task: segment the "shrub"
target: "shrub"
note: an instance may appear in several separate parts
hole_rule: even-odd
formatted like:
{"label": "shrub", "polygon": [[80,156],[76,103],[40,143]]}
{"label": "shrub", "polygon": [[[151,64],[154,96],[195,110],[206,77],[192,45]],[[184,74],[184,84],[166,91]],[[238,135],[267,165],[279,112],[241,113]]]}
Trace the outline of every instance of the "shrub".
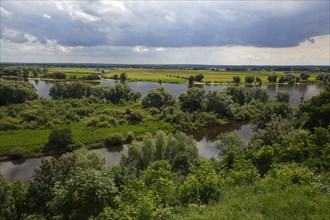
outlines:
{"label": "shrub", "polygon": [[134,132],[130,131],[129,131],[126,136],[126,141],[127,143],[131,143],[135,138]]}
{"label": "shrub", "polygon": [[119,133],[115,133],[111,135],[110,135],[107,137],[106,138],[104,142],[106,146],[111,146],[124,144],[122,143],[124,142],[123,139],[122,135],[118,134]]}
{"label": "shrub", "polygon": [[69,145],[74,143],[73,139],[72,132],[71,128],[65,127],[67,128],[57,128],[52,130],[49,136],[48,144],[47,147],[51,150],[57,151],[58,150],[65,150],[67,149]]}

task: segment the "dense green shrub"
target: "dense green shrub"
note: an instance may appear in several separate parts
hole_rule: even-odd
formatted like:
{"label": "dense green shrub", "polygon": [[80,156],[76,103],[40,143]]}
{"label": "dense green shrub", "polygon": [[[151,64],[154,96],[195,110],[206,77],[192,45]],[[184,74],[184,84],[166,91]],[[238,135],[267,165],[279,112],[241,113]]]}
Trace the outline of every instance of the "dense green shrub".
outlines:
{"label": "dense green shrub", "polygon": [[27,82],[21,81],[13,81],[0,79],[0,106],[16,103],[22,103],[29,100],[37,99],[38,97],[36,90],[33,86],[33,85]]}
{"label": "dense green shrub", "polygon": [[117,133],[113,133],[115,134],[112,134],[106,137],[106,138],[104,142],[106,146],[114,146],[123,144],[124,140],[121,134]]}
{"label": "dense green shrub", "polygon": [[143,107],[147,108],[149,107],[162,108],[160,107],[173,106],[175,103],[176,105],[176,98],[164,88],[162,87],[159,88],[151,89],[145,97],[143,98],[142,103]]}
{"label": "dense green shrub", "polygon": [[72,131],[70,128],[66,127],[67,128],[59,128],[53,129],[49,135],[47,147],[48,150],[55,151],[64,151],[68,149],[69,145],[74,143],[73,138]]}

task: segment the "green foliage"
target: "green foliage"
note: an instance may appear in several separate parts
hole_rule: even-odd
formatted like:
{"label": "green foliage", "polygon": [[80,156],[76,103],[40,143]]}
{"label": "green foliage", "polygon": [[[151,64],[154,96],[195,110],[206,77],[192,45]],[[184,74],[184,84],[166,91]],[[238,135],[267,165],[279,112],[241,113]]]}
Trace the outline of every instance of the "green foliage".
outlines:
{"label": "green foliage", "polygon": [[195,81],[197,82],[201,82],[203,80],[204,76],[202,73],[198,73],[200,74],[196,74],[194,77]]}
{"label": "green foliage", "polygon": [[140,92],[137,92],[131,89],[128,85],[122,83],[118,83],[113,87],[107,87],[103,88],[104,90],[104,96],[106,100],[111,102],[118,105],[121,100],[127,101],[131,101],[136,102],[138,98],[139,99],[141,95]]}
{"label": "green foliage", "polygon": [[88,74],[90,75],[83,76],[82,79],[89,80],[100,80],[100,76],[95,74]]}
{"label": "green foliage", "polygon": [[96,96],[97,97],[102,98],[102,92],[100,87],[93,86],[89,84],[78,82],[58,82],[53,85],[50,89],[49,94],[53,99],[80,99],[84,97]]}
{"label": "green foliage", "polygon": [[188,172],[189,167],[197,161],[198,157],[198,151],[194,140],[183,133],[178,132],[174,135],[165,135],[163,131],[159,131],[154,137],[147,133],[143,138],[143,142],[134,142],[129,146],[128,153],[127,157],[122,157],[121,164],[124,166],[134,167],[137,168],[136,172],[139,173],[139,170],[145,170],[149,164],[154,161],[164,159],[169,161],[171,165],[173,170],[178,171],[184,172]]}
{"label": "green foliage", "polygon": [[53,151],[65,151],[68,149],[69,145],[74,143],[73,139],[72,130],[68,127],[64,128],[59,128],[53,129],[49,135],[47,147],[48,150]]}
{"label": "green foliage", "polygon": [[274,117],[279,117],[285,119],[285,118],[289,119],[292,118],[292,109],[289,105],[288,103],[278,102],[269,102],[262,106],[262,110],[261,110],[256,118],[255,123],[255,130],[261,128],[265,128],[266,124],[271,121]]}
{"label": "green foliage", "polygon": [[244,144],[241,138],[238,134],[237,132],[227,132],[221,134],[217,137],[217,141],[215,143],[215,147],[219,150],[219,154],[218,157],[224,156],[228,151],[233,150],[238,150],[244,146]]}
{"label": "green foliage", "polygon": [[60,216],[65,219],[87,219],[100,213],[104,207],[114,207],[115,203],[115,199],[114,198],[117,193],[117,189],[114,184],[112,177],[109,174],[109,172],[92,169],[82,170],[78,169],[73,176],[72,176],[62,184],[56,183],[54,189],[54,196],[49,204],[51,211],[56,215]]}
{"label": "green foliage", "polygon": [[120,82],[123,83],[127,80],[127,74],[125,73],[121,73],[119,77]]}
{"label": "green foliage", "polygon": [[182,204],[199,203],[208,203],[212,201],[216,201],[220,200],[220,192],[221,180],[211,162],[207,160],[202,160],[201,164],[193,167],[190,173],[182,184],[179,189],[179,197]]}
{"label": "green foliage", "polygon": [[123,144],[124,141],[122,135],[118,133],[113,133],[115,134],[112,134],[107,137],[106,138],[104,142],[106,146],[115,146]]}
{"label": "green foliage", "polygon": [[260,149],[260,147],[267,145],[271,145],[275,143],[280,143],[283,138],[284,135],[289,135],[294,129],[291,122],[287,120],[275,115],[270,116],[271,120],[267,122],[263,128],[259,128],[255,131],[250,139],[248,146],[254,149]]}
{"label": "green foliage", "polygon": [[176,104],[176,98],[164,88],[162,87],[159,88],[151,89],[145,97],[143,98],[142,103],[143,107],[147,108],[149,107],[162,108],[160,107],[172,106]]}
{"label": "green foliage", "polygon": [[203,89],[195,87],[191,88],[189,88],[187,92],[180,94],[179,98],[179,102],[181,106],[182,110],[187,111],[194,111],[201,110],[205,109],[205,92]]}
{"label": "green foliage", "polygon": [[230,96],[224,93],[218,92],[220,91],[212,90],[214,91],[209,91],[207,95],[206,94],[207,104],[207,108],[206,106],[207,111],[214,112],[215,112],[219,115],[224,118],[232,119],[234,116],[234,110],[232,106],[233,102]]}
{"label": "green foliage", "polygon": [[320,93],[320,95],[313,97],[308,101],[304,103],[301,110],[302,112],[307,113],[308,118],[304,125],[304,127],[310,129],[308,130],[313,130],[314,127],[322,127],[326,128],[329,126],[330,122],[330,85],[328,85],[328,87],[324,91]]}
{"label": "green foliage", "polygon": [[275,74],[274,75],[268,76],[267,81],[268,79],[269,83],[276,83],[277,81],[278,76]]}
{"label": "green foliage", "polygon": [[278,102],[282,102],[289,103],[290,98],[290,94],[286,91],[278,91],[276,95],[276,101]]}
{"label": "green foliage", "polygon": [[0,79],[0,106],[16,103],[22,103],[29,100],[37,99],[38,97],[36,90],[33,86],[33,85],[27,82],[21,81],[13,81]]}
{"label": "green foliage", "polygon": [[254,83],[254,76],[246,76],[245,78],[245,82],[250,84],[253,83]]}
{"label": "green foliage", "polygon": [[31,212],[49,215],[53,212],[49,209],[48,203],[55,197],[54,193],[55,187],[60,185],[64,185],[66,181],[73,177],[79,170],[85,170],[90,169],[101,170],[105,168],[105,160],[102,156],[97,153],[92,151],[87,151],[86,149],[82,149],[73,152],[64,154],[60,158],[56,159],[47,160],[43,160],[40,166],[34,170],[33,176],[28,189],[28,198],[31,203],[30,206],[30,210]]}
{"label": "green foliage", "polygon": [[233,76],[233,82],[237,84],[239,84],[241,80],[242,79],[238,76]]}
{"label": "green foliage", "polygon": [[251,103],[254,100],[258,100],[261,102],[267,102],[269,97],[268,92],[267,90],[259,88],[252,88],[232,86],[226,88],[225,91],[226,94],[232,96],[232,100],[236,103],[243,105]]}

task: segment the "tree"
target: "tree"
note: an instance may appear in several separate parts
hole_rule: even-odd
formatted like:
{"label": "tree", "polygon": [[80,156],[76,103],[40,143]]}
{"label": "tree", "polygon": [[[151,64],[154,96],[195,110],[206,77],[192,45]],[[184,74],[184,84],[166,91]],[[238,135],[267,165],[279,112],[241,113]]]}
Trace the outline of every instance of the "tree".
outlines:
{"label": "tree", "polygon": [[131,101],[135,102],[141,97],[141,93],[133,90],[127,85],[122,83],[118,83],[113,87],[105,87],[103,88],[104,94],[105,99],[115,104],[117,104],[121,101],[119,100],[127,101]]}
{"label": "tree", "polygon": [[222,117],[232,119],[234,115],[234,110],[232,106],[233,102],[233,101],[230,96],[225,93],[220,92],[215,90],[211,90],[206,96],[207,104],[207,111],[216,113]]}
{"label": "tree", "polygon": [[192,75],[188,77],[188,80],[189,84],[193,84],[195,79],[196,78]]}
{"label": "tree", "polygon": [[256,80],[256,82],[259,83],[260,86],[262,83],[262,81],[257,75]]}
{"label": "tree", "polygon": [[204,76],[201,72],[200,74],[195,75],[194,77],[195,81],[200,82],[203,80]]}
{"label": "tree", "polygon": [[16,81],[4,80],[0,79],[0,106],[11,104],[22,103],[29,100],[37,99],[38,95],[35,88],[34,89],[33,85],[27,82],[21,81]]}
{"label": "tree", "polygon": [[233,82],[237,84],[239,84],[241,80],[242,79],[238,76],[233,76]]}
{"label": "tree", "polygon": [[254,76],[246,76],[245,78],[245,82],[250,84],[254,82]]}
{"label": "tree", "polygon": [[65,182],[69,180],[80,170],[87,170],[91,169],[98,170],[106,169],[105,166],[105,158],[98,153],[84,149],[79,149],[79,150],[69,153],[64,154],[56,160],[55,158],[48,160],[42,160],[41,165],[35,169],[28,187],[28,199],[30,202],[30,211],[36,213],[41,213],[46,215],[50,215],[52,213],[48,204],[55,197],[54,192],[56,187],[61,185],[65,185]]}
{"label": "tree", "polygon": [[29,69],[25,67],[23,68],[22,69],[23,77],[26,81],[28,79],[29,71]]}
{"label": "tree", "polygon": [[144,108],[154,107],[156,108],[160,108],[168,106],[172,106],[172,105],[176,104],[176,98],[164,88],[162,87],[158,88],[155,88],[150,90],[148,94],[143,98],[142,103],[142,104]]}
{"label": "tree", "polygon": [[244,144],[241,138],[238,134],[237,132],[227,132],[221,134],[217,137],[217,141],[215,143],[215,147],[219,150],[219,154],[218,157],[222,157],[224,155],[230,150],[238,150],[244,146]]}
{"label": "tree", "polygon": [[181,106],[182,110],[187,111],[192,111],[203,110],[205,107],[205,92],[203,89],[194,87],[189,89],[188,90],[187,92],[183,93],[179,96],[179,102]]}
{"label": "tree", "polygon": [[279,82],[280,83],[284,83],[285,81],[285,77],[284,76],[280,76],[279,79],[278,83]]}
{"label": "tree", "polygon": [[275,75],[268,76],[268,78],[267,78],[270,84],[271,83],[276,83],[278,76],[274,74]]}
{"label": "tree", "polygon": [[289,134],[294,130],[292,124],[289,120],[281,118],[281,117],[276,115],[272,115],[268,117],[270,117],[270,121],[269,121],[265,124],[263,128],[260,128],[255,131],[250,139],[248,146],[254,149],[255,149],[259,150],[262,146],[271,145],[275,143],[280,143],[284,135],[288,135]]}
{"label": "tree", "polygon": [[114,74],[112,77],[112,79],[117,80],[118,80],[119,77],[118,74]]}
{"label": "tree", "polygon": [[65,128],[61,128],[53,129],[49,135],[47,149],[51,150],[56,151],[60,150],[65,151],[68,149],[69,145],[74,143],[72,135],[72,131],[71,128],[67,127]]}
{"label": "tree", "polygon": [[70,177],[65,183],[64,185],[56,184],[54,191],[54,197],[49,204],[53,213],[61,216],[65,219],[89,219],[90,217],[98,215],[105,207],[114,207],[115,203],[115,198],[114,198],[118,191],[110,174],[110,173],[105,170],[102,171],[91,169],[84,170],[78,169],[74,176]]}
{"label": "tree", "polygon": [[286,91],[278,91],[276,95],[276,101],[278,102],[282,102],[289,103],[290,98],[290,94]]}
{"label": "tree", "polygon": [[303,72],[301,73],[300,74],[300,79],[304,81],[308,81],[308,79],[310,76],[310,75],[304,72]]}
{"label": "tree", "polygon": [[330,104],[329,106],[330,100],[330,85],[328,85],[328,87],[322,92],[317,96],[312,97],[311,99],[304,103],[301,109],[302,112],[306,113],[308,117],[307,118],[304,127],[310,129],[308,130],[313,130],[314,127],[321,127],[326,128],[329,126],[330,122]]}
{"label": "tree", "polygon": [[127,74],[125,73],[121,73],[119,77],[121,83],[122,83],[126,82],[127,78]]}
{"label": "tree", "polygon": [[90,84],[78,82],[58,82],[53,85],[50,89],[49,94],[53,99],[80,99],[84,97],[96,96],[100,98],[102,98],[102,88],[90,85]]}

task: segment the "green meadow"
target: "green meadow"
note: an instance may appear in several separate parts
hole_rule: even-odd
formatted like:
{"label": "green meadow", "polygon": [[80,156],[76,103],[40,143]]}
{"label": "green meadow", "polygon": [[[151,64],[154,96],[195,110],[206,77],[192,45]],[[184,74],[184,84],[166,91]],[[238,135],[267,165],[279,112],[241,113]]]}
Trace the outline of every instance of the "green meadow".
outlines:
{"label": "green meadow", "polygon": [[[67,75],[67,79],[74,77],[79,79],[87,75],[94,74],[99,74],[106,78],[110,78],[116,74],[120,75],[120,74],[125,72],[128,76],[128,81],[147,81],[173,83],[186,83],[189,76],[199,74],[203,74],[204,76],[203,83],[228,83],[232,82],[234,76],[241,76],[241,83],[244,83],[244,77],[249,76],[259,77],[263,83],[268,83],[267,77],[274,74],[280,76],[284,76],[286,72],[282,71],[237,71],[233,71],[217,70],[217,71],[205,69],[204,70],[184,69],[159,69],[137,68],[104,68],[106,69],[98,68],[73,68],[49,67],[48,70],[48,74],[57,73],[63,73]],[[313,81],[320,72],[312,72],[306,71],[310,76],[309,80]],[[300,72],[290,72],[295,76],[299,76]],[[105,74],[100,72],[105,69]],[[44,73],[38,76],[43,77]],[[33,75],[32,73],[28,74],[32,77]]]}

